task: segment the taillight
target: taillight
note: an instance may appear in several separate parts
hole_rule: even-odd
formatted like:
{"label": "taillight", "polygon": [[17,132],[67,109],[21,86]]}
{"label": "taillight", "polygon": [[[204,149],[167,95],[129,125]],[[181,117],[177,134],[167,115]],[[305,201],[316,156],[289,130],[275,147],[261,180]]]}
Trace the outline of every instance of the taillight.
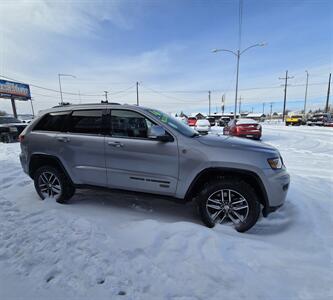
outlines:
{"label": "taillight", "polygon": [[24,137],[24,135],[20,134],[18,138],[18,139],[21,144],[24,140],[25,135]]}

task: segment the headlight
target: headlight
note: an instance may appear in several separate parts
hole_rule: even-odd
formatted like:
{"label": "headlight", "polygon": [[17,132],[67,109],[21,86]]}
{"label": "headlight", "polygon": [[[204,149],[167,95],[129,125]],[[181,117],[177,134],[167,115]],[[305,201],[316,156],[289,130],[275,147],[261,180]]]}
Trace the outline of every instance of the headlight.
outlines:
{"label": "headlight", "polygon": [[18,131],[16,127],[9,127],[9,131],[12,132],[17,132]]}
{"label": "headlight", "polygon": [[267,159],[268,162],[271,168],[275,170],[280,169],[282,168],[283,164],[281,157],[277,157],[275,158]]}
{"label": "headlight", "polygon": [[259,126],[258,124],[256,128],[259,130],[261,127],[260,123]]}

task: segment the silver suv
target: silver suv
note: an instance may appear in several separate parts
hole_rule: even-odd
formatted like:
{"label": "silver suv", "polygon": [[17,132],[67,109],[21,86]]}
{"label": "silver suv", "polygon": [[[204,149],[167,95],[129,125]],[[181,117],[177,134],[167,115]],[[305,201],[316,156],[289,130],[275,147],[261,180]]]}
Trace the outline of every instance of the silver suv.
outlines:
{"label": "silver suv", "polygon": [[231,222],[237,231],[243,232],[251,228],[257,221],[261,208],[264,216],[281,206],[285,200],[290,179],[278,150],[268,145],[258,142],[234,137],[213,135],[201,135],[193,129],[167,114],[155,109],[114,103],[59,106],[42,112],[20,135],[21,149],[20,159],[24,171],[33,179],[37,192],[42,199],[52,198],[61,203],[68,201],[74,194],[76,188],[98,187],[146,193],[186,201],[195,200],[203,223],[209,227],[213,227],[217,223]]}

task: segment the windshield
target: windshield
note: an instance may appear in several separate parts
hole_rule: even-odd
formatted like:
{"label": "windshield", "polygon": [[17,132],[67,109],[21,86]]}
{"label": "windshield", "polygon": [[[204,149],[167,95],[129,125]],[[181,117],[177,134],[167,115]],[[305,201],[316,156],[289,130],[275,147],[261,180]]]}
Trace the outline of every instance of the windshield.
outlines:
{"label": "windshield", "polygon": [[157,110],[151,109],[144,109],[148,112],[152,114],[156,117],[162,122],[168,125],[180,133],[186,136],[191,137],[198,135],[199,135],[197,131],[196,131],[187,125],[173,117],[167,114]]}
{"label": "windshield", "polygon": [[0,124],[16,123],[21,123],[21,121],[13,117],[0,117]]}

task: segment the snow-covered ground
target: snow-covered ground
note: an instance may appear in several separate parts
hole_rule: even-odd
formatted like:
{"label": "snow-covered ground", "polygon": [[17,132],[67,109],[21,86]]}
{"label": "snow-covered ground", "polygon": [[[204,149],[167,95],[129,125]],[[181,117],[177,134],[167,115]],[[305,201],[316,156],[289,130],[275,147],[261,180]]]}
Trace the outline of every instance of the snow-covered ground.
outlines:
{"label": "snow-covered ground", "polygon": [[221,225],[211,229],[202,226],[192,205],[182,205],[171,202],[99,191],[79,190],[68,206],[39,200],[31,180],[22,171],[18,158],[20,144],[0,144],[0,299],[221,299],[272,299],[276,300],[299,299],[333,299],[333,192],[333,128],[299,127],[287,127],[276,125],[263,125],[263,141],[278,147],[290,172],[292,181],[286,204],[280,210],[266,218],[262,218],[252,230],[243,234],[238,233],[230,227]]}

